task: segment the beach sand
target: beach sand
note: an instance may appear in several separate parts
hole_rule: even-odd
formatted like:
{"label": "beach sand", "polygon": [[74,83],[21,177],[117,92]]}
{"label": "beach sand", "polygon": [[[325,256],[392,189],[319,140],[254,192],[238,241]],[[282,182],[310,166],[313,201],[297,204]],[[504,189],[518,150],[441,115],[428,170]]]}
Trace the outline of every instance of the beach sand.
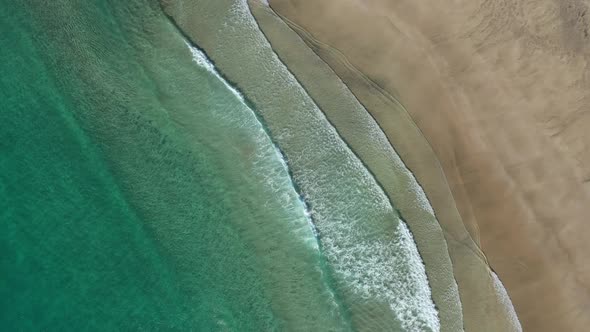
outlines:
{"label": "beach sand", "polygon": [[[585,314],[590,303],[590,261],[588,257],[590,229],[585,225],[589,211],[590,153],[586,128],[590,123],[588,109],[590,83],[587,4],[576,1],[482,1],[425,2],[372,0],[365,1],[349,0],[276,0],[269,3],[337,73],[380,124],[395,148],[424,189],[444,230],[463,304],[465,329],[469,331],[505,331],[517,329],[509,308],[503,307],[502,291],[496,292],[494,275],[487,267],[488,262],[506,287],[525,331],[581,331],[590,325],[590,317]],[[433,156],[415,128],[403,124],[403,109],[394,99],[399,100],[435,152]]]}

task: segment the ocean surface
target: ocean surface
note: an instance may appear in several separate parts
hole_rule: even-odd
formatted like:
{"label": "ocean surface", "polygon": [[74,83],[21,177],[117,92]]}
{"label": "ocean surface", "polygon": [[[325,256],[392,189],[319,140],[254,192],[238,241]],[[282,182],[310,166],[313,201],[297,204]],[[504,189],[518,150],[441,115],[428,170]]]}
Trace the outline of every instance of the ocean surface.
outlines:
{"label": "ocean surface", "polygon": [[[266,49],[242,1],[234,2],[227,17],[218,15],[216,6],[228,1],[198,2],[203,17],[195,17],[217,41],[219,55],[233,39],[254,40],[246,49],[224,53],[236,67],[243,67],[254,88],[228,80],[199,47],[208,48],[188,39],[163,12],[155,0],[108,1],[56,0],[50,1],[0,0],[0,248],[0,331],[129,330],[262,331],[437,330],[439,326],[424,269],[409,231],[374,179],[280,63],[264,55],[252,60],[253,51]],[[284,87],[290,98],[258,92],[269,84]],[[262,60],[263,70],[256,71]]]}

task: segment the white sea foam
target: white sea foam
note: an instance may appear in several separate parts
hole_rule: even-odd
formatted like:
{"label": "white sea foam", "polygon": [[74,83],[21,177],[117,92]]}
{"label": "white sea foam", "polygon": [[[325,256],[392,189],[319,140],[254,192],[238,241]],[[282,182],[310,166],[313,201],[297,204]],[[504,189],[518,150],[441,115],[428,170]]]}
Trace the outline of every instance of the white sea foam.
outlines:
{"label": "white sea foam", "polygon": [[[362,158],[363,154],[374,160],[379,160],[380,165],[387,165],[388,177],[384,179],[383,186],[389,185],[397,190],[392,195],[395,204],[399,203],[402,206],[411,206],[413,211],[421,211],[418,218],[408,220],[409,224],[421,223],[420,229],[424,229],[422,225],[429,225],[429,240],[435,234],[440,236],[440,242],[445,243],[442,231],[435,216],[434,211],[424,191],[413,174],[401,159],[376,121],[340,79],[338,85],[340,96],[338,105],[340,110],[345,108],[354,115],[355,129],[353,136],[365,142],[371,142],[370,146],[361,146],[357,151]],[[452,324],[453,328],[462,331],[462,312],[457,283],[453,277],[451,261],[447,253],[447,248],[440,246],[446,256],[447,262],[437,258],[436,262],[450,269],[447,279],[442,274],[433,287],[440,289],[445,289],[445,293],[437,299],[450,311],[443,313],[447,319],[447,323]],[[421,258],[416,255],[417,259]]]}
{"label": "white sea foam", "polygon": [[[263,128],[261,122],[255,121],[258,128],[258,135],[256,135],[257,147],[272,146],[274,156],[268,156],[269,151],[257,151],[254,163],[273,158],[279,161],[281,170],[261,169],[260,173],[265,178],[265,182],[273,191],[282,196],[285,208],[290,206],[295,203],[292,201],[293,195],[285,194],[285,188],[289,188],[297,197],[297,204],[299,209],[305,219],[307,226],[307,230],[303,230],[302,236],[305,238],[304,242],[314,250],[319,250],[317,238],[317,231],[311,219],[311,213],[304,199],[294,190],[295,185],[288,174],[288,167],[285,159],[279,148],[272,141],[270,137]],[[185,41],[186,46],[188,47],[196,64],[210,72],[224,84],[240,101],[243,107],[251,113],[252,119],[256,119],[256,113],[246,105],[244,96],[227,81],[223,77],[218,71],[213,64],[202,51]],[[277,179],[289,179],[288,183],[277,183]],[[228,121],[234,121],[237,119],[225,119]],[[242,126],[246,124],[242,122],[237,126]]]}
{"label": "white sea foam", "polygon": [[496,274],[496,273],[492,272],[493,283],[496,293],[499,297],[501,303],[502,303],[505,310],[506,317],[509,319],[512,324],[513,331],[518,332],[522,332],[522,328],[519,320],[517,316],[514,308],[507,292],[505,288],[500,280]]}
{"label": "white sea foam", "polygon": [[185,42],[191,53],[195,62],[200,66],[204,68],[215,75],[235,96],[243,102],[244,98],[242,94],[225,80],[217,70],[213,64],[202,51],[195,47],[190,44],[189,42],[185,41]]}
{"label": "white sea foam", "polygon": [[[307,116],[308,133],[296,132],[288,127],[278,129],[275,136],[278,141],[289,140],[298,135],[314,135],[317,146],[309,147],[317,150],[288,157],[299,166],[294,175],[314,208],[312,215],[321,234],[324,252],[339,281],[362,298],[388,302],[392,313],[401,323],[403,328],[409,331],[426,330],[439,331],[440,324],[432,299],[424,267],[412,237],[405,224],[399,220],[389,234],[377,234],[371,225],[398,218],[384,193],[362,164],[339,138],[336,131],[278,58],[258,28],[245,0],[237,0],[227,14],[226,21],[220,32],[225,36],[235,35],[237,31],[243,34],[245,30],[252,31],[255,36],[248,36],[247,40],[233,40],[245,44],[244,55],[252,62],[254,56],[268,73],[267,98],[271,98],[285,90],[298,96],[299,104],[291,106]],[[433,212],[424,195],[420,203],[424,209]],[[335,183],[327,174],[340,174]],[[262,112],[279,112],[280,110],[263,109]],[[343,157],[346,162],[338,163]]]}

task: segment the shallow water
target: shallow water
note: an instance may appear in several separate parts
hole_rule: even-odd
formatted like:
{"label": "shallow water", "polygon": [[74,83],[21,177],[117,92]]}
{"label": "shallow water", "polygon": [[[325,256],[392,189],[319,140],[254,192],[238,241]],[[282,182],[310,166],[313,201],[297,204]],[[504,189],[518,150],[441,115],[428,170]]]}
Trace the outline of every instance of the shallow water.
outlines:
{"label": "shallow water", "polygon": [[[0,50],[0,108],[0,252],[0,329],[5,330],[194,330],[202,331],[337,330],[359,329],[358,321],[371,318],[367,308],[374,308],[377,314],[396,303],[404,303],[401,314],[393,310],[393,323],[403,327],[405,316],[424,329],[434,328],[429,311],[419,312],[406,299],[430,300],[423,269],[410,235],[372,179],[315,109],[309,119],[294,113],[291,130],[275,131],[261,109],[251,109],[239,92],[230,86],[200,51],[189,44],[162,13],[156,1],[49,1],[2,1],[0,38],[3,46]],[[386,322],[377,319],[376,325],[387,329]],[[284,137],[301,137],[289,144]],[[300,195],[312,204],[310,212]],[[265,125],[274,133],[271,140]],[[307,131],[297,131],[311,124]]]}
{"label": "shallow water", "polygon": [[340,137],[335,129],[275,54],[249,12],[246,2],[240,0],[192,1],[167,1],[167,11],[183,31],[205,49],[217,66],[250,99],[269,128],[273,138],[284,152],[294,179],[312,209],[312,216],[320,237],[320,243],[335,281],[337,291],[350,318],[353,328],[364,330],[438,330],[440,326],[423,265],[411,235],[388,198],[370,173]]}

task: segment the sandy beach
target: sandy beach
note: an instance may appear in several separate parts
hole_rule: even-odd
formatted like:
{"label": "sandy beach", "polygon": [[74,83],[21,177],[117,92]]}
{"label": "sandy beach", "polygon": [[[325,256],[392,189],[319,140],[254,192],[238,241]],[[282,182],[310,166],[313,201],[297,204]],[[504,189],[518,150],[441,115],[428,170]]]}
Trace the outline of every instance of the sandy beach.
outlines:
{"label": "sandy beach", "polygon": [[[503,312],[501,295],[494,296],[492,268],[506,287],[524,331],[583,331],[590,323],[585,311],[590,303],[588,257],[590,231],[587,226],[590,167],[587,127],[590,120],[586,111],[589,99],[587,4],[581,2],[527,1],[420,3],[408,1],[326,1],[295,0],[291,1],[270,1],[271,6],[342,79],[378,122],[399,154],[425,190],[445,234],[463,304],[465,329],[469,331],[502,331],[512,329],[510,313]],[[419,130],[413,137],[406,135],[410,126],[400,125],[404,108]],[[428,144],[420,142],[418,133],[423,134]],[[435,155],[428,156],[429,145]]]}

